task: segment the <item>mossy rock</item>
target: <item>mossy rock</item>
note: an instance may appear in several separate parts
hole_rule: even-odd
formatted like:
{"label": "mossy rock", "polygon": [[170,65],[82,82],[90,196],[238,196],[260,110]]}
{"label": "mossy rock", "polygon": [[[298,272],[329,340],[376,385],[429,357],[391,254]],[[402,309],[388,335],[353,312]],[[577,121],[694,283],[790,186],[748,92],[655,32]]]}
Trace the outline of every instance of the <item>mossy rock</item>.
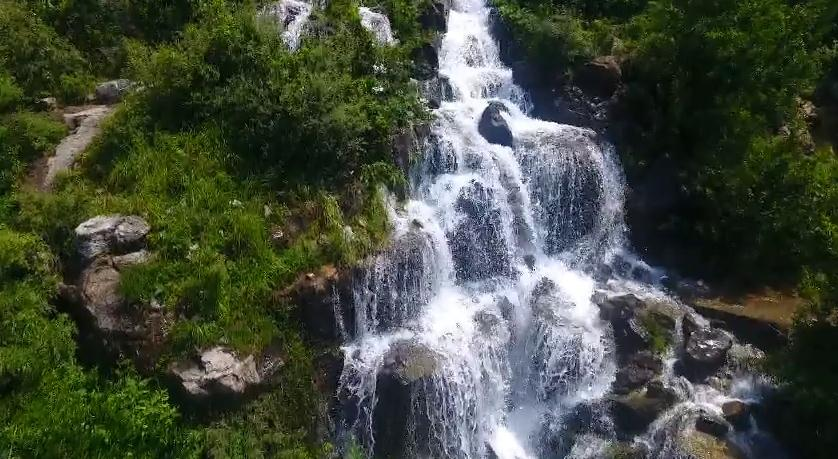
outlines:
{"label": "mossy rock", "polygon": [[695,431],[686,436],[682,443],[683,452],[691,458],[700,459],[744,459],[742,452],[731,443],[724,441],[702,432]]}

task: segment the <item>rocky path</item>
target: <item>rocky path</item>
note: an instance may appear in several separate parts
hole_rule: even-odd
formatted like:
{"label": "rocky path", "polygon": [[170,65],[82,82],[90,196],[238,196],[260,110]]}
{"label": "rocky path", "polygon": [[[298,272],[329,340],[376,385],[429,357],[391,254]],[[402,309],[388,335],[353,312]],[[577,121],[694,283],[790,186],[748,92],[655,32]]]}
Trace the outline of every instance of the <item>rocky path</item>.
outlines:
{"label": "rocky path", "polygon": [[75,163],[79,156],[91,143],[101,131],[102,122],[114,111],[114,107],[106,105],[97,105],[87,107],[78,112],[65,114],[63,118],[71,130],[72,134],[63,139],[56,148],[53,156],[47,158],[46,167],[39,182],[39,188],[45,191],[51,190],[57,176],[61,173],[70,169]]}

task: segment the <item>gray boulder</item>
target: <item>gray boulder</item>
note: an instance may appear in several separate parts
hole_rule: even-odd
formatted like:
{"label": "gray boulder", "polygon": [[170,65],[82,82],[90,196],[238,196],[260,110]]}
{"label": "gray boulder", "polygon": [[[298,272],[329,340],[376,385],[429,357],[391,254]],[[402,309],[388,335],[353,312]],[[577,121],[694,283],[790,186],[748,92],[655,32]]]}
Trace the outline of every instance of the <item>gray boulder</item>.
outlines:
{"label": "gray boulder", "polygon": [[113,104],[119,102],[132,89],[134,85],[131,81],[124,79],[119,79],[101,83],[96,87],[95,92],[97,102],[103,104]]}
{"label": "gray boulder", "polygon": [[[191,360],[175,362],[169,366],[169,375],[176,381],[179,391],[191,401],[200,401],[210,398],[239,398],[263,383],[263,375],[258,371],[257,364],[253,356],[241,358],[233,351],[223,347],[214,347],[203,351]],[[274,371],[280,365],[273,365],[270,370]]]}
{"label": "gray boulder", "polygon": [[140,217],[134,216],[112,215],[108,216],[97,216],[80,224],[75,230],[76,246],[78,253],[83,261],[89,261],[101,255],[108,254],[123,254],[141,249],[150,230],[148,223]]}
{"label": "gray boulder", "polygon": [[512,147],[513,143],[513,136],[507,122],[500,113],[507,112],[506,108],[502,103],[492,100],[482,114],[478,126],[478,132],[490,143]]}
{"label": "gray boulder", "polygon": [[68,273],[71,283],[59,285],[59,293],[62,303],[78,324],[81,354],[85,360],[110,362],[123,357],[133,358],[142,371],[153,367],[166,338],[168,328],[173,319],[172,314],[159,306],[132,304],[124,298],[120,290],[121,277],[124,270],[150,261],[153,255],[145,249],[145,239],[150,229],[148,224],[137,216],[97,216],[76,227],[76,246],[79,260],[78,270]]}

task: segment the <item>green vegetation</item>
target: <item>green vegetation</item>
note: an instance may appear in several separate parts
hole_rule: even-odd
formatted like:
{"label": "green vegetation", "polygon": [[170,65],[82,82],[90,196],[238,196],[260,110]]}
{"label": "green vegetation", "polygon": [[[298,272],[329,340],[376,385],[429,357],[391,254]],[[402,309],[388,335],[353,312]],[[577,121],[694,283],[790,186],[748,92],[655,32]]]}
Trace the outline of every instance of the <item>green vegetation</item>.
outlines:
{"label": "green vegetation", "polygon": [[[379,48],[358,22],[357,3],[336,1],[312,18],[325,32],[317,39],[306,39],[297,53],[288,53],[274,25],[258,17],[254,3],[233,1],[129,1],[75,0],[57,2],[0,0],[0,387],[0,456],[19,457],[323,457],[332,453],[317,435],[324,406],[312,382],[316,353],[294,315],[294,305],[280,304],[274,296],[300,274],[327,264],[350,264],[381,246],[389,231],[381,185],[397,191],[405,179],[391,164],[391,137],[423,114],[408,79],[410,46]],[[73,228],[92,216],[111,213],[138,214],[151,224],[149,247],[155,255],[152,261],[123,273],[121,291],[137,308],[157,303],[177,317],[155,371],[140,376],[129,364],[91,368],[78,363],[73,322],[56,308],[57,284],[73,256]],[[169,362],[219,342],[247,354],[277,345],[285,363],[275,388],[231,412],[181,413],[169,398],[160,378]],[[58,114],[45,113],[38,99],[53,95],[62,104],[82,102],[90,91],[97,78],[128,77],[144,88],[124,101],[74,171],[62,176],[51,193],[37,192],[26,185],[26,169],[67,134]],[[416,7],[404,1],[404,32],[420,36],[408,23],[416,20]]]}

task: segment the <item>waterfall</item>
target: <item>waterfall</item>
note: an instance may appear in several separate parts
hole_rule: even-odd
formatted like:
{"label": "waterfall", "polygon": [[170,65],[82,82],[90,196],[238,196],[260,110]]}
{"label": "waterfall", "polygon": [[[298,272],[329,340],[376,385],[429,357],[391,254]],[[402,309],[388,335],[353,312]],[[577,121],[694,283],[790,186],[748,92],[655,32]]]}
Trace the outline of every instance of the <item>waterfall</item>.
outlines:
{"label": "waterfall", "polygon": [[310,2],[299,0],[282,0],[278,2],[269,4],[264,7],[260,14],[264,17],[271,18],[280,28],[282,39],[291,51],[297,50],[301,42],[304,28],[307,23],[313,8]]}
{"label": "waterfall", "polygon": [[[392,246],[366,264],[354,284],[355,327],[344,347],[345,362],[339,389],[344,434],[353,436],[369,454],[378,457],[483,458],[516,459],[551,456],[543,451],[544,439],[561,434],[566,415],[579,406],[594,406],[608,394],[617,369],[612,331],[591,299],[598,288],[633,290],[648,295],[663,295],[654,285],[624,279],[596,280],[592,274],[617,256],[628,259],[623,218],[624,178],[612,147],[590,130],[530,118],[527,94],[512,81],[512,72],[501,63],[497,46],[489,31],[489,8],[480,0],[454,0],[439,50],[439,74],[450,83],[453,95],[435,110],[432,132],[421,164],[417,164],[409,200],[391,211],[394,230]],[[388,23],[372,11],[361,9],[362,22],[384,43],[392,43]],[[572,446],[572,457],[598,457],[607,445],[602,438],[583,439]],[[480,125],[487,119],[509,132],[491,144]],[[653,278],[655,271],[633,261]]]}

